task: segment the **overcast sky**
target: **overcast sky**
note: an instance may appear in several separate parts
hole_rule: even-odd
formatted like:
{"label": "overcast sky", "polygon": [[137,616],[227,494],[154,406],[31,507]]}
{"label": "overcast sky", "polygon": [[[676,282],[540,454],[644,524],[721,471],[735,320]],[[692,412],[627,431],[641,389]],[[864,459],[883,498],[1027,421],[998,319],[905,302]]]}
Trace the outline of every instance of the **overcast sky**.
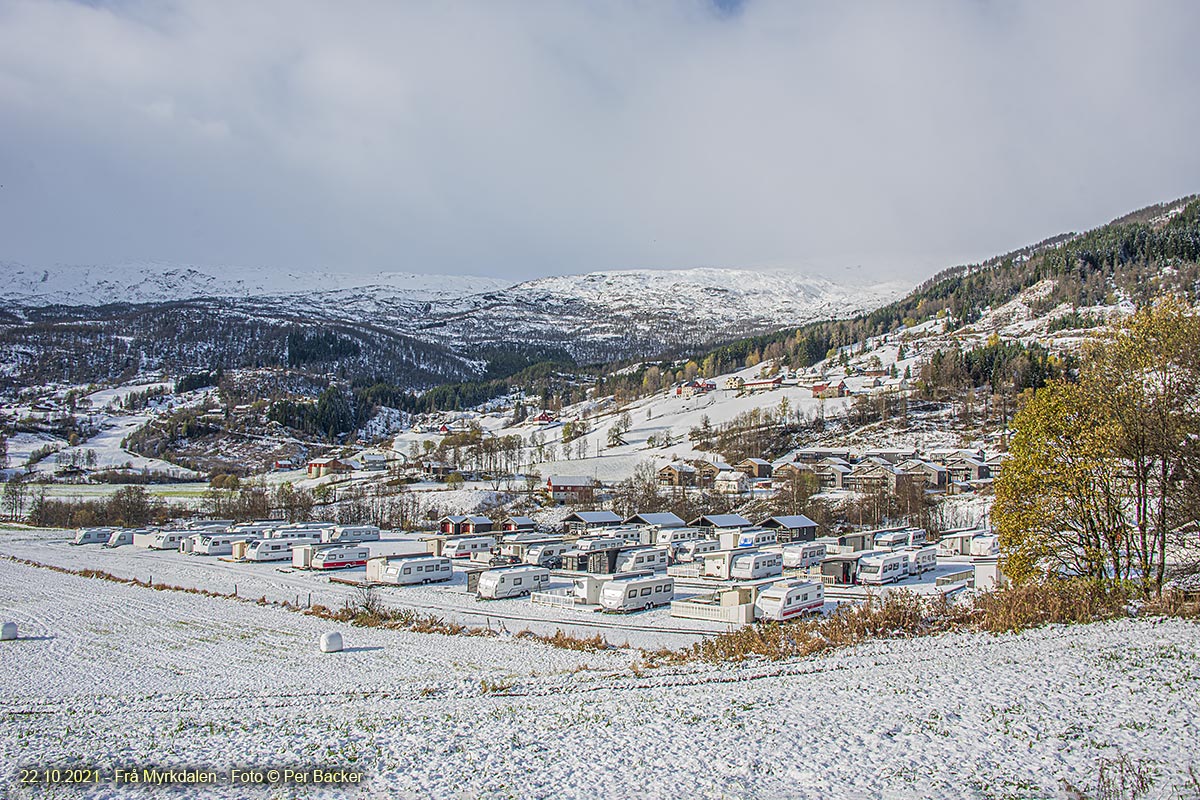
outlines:
{"label": "overcast sky", "polygon": [[796,0],[575,0],[450,2],[222,0],[0,0],[0,259],[35,265],[153,260],[362,271],[448,272],[518,278],[606,269],[707,266],[782,267],[835,277],[919,279],[944,266],[981,259],[1062,231],[1088,228],[1135,208],[1200,190],[1200,2],[1086,2],[803,3]]}

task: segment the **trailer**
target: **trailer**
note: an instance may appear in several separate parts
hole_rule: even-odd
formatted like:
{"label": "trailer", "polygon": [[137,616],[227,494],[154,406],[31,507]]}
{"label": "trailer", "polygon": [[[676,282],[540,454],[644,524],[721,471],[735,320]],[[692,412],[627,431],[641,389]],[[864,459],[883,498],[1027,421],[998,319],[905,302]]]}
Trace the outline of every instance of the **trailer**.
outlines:
{"label": "trailer", "polygon": [[668,565],[669,548],[665,546],[638,546],[619,551],[615,567],[615,572],[620,573],[644,570],[665,571]]}
{"label": "trailer", "polygon": [[937,565],[937,553],[938,549],[936,545],[914,546],[907,547],[902,550],[908,557],[908,574],[918,576],[927,571],[935,569]]}
{"label": "trailer", "polygon": [[177,550],[182,540],[190,534],[184,530],[173,530],[169,529],[155,531],[147,533],[134,533],[133,543],[134,547],[143,547],[154,550]]}
{"label": "trailer", "polygon": [[134,530],[130,529],[116,529],[110,535],[107,540],[102,546],[106,548],[112,548],[132,544],[133,540]]}
{"label": "trailer", "polygon": [[701,539],[701,535],[698,529],[683,527],[681,528],[665,528],[657,531],[655,541],[655,545],[675,547],[685,542],[699,540]]}
{"label": "trailer", "polygon": [[450,540],[446,542],[441,555],[450,558],[470,558],[472,554],[481,551],[490,553],[496,542],[494,536],[469,536]]}
{"label": "trailer", "polygon": [[824,543],[805,542],[805,543],[790,544],[782,546],[783,565],[784,569],[807,569],[820,564],[826,555],[826,548]]}
{"label": "trailer", "polygon": [[[313,552],[308,568],[318,570],[339,569],[365,566],[370,556],[369,548],[359,545],[333,545]],[[294,547],[293,552],[293,563],[295,551]]]}
{"label": "trailer", "polygon": [[249,532],[241,533],[225,533],[203,534],[195,543],[191,554],[213,556],[232,555],[233,542],[246,541],[257,538],[256,534]]}
{"label": "trailer", "polygon": [[696,539],[683,541],[674,551],[674,562],[679,563],[689,563],[703,561],[704,554],[720,550],[720,544],[716,539]]}
{"label": "trailer", "polygon": [[342,543],[357,543],[369,541],[379,541],[381,537],[380,529],[376,526],[370,525],[359,525],[357,526],[341,526],[325,529],[322,535],[322,541]]}
{"label": "trailer", "polygon": [[783,557],[781,553],[768,551],[759,551],[735,554],[730,561],[729,578],[741,580],[752,580],[781,575],[783,567]]}
{"label": "trailer", "polygon": [[908,574],[909,556],[905,551],[897,552],[875,553],[864,555],[859,561],[857,572],[859,582],[865,585],[881,585],[904,579]]}
{"label": "trailer", "polygon": [[599,598],[601,607],[606,611],[626,613],[641,610],[646,610],[656,606],[669,604],[674,599],[674,579],[667,576],[650,575],[614,579],[605,583],[601,589]]}
{"label": "trailer", "polygon": [[101,544],[107,542],[111,535],[117,529],[109,527],[99,527],[97,528],[84,528],[77,531],[71,542],[73,545],[96,544]]}
{"label": "trailer", "polygon": [[368,583],[377,583],[395,585],[414,585],[450,581],[453,576],[452,561],[447,557],[423,554],[394,557],[385,556],[368,559],[366,567],[366,579]]}
{"label": "trailer", "polygon": [[[736,542],[735,546],[739,548],[758,548],[763,546],[776,544],[778,539],[778,530],[757,528],[755,529],[745,529],[736,534]],[[730,534],[722,534],[722,536],[726,536]]]}
{"label": "trailer", "polygon": [[526,595],[534,591],[542,591],[550,582],[550,573],[548,569],[531,565],[519,565],[490,570],[480,575],[477,586],[478,598],[483,599],[502,599]]}
{"label": "trailer", "polygon": [[970,542],[970,555],[973,557],[980,557],[985,558],[994,556],[999,554],[999,541],[997,535],[979,535],[972,538]]}
{"label": "trailer", "polygon": [[927,541],[927,533],[924,529],[914,528],[907,528],[896,530],[887,530],[876,533],[873,540],[873,548],[877,550],[883,550],[922,545]]}
{"label": "trailer", "polygon": [[626,546],[626,542],[623,538],[611,537],[599,537],[595,538],[582,538],[575,541],[572,549],[581,552],[591,552],[616,548],[622,548]]}
{"label": "trailer", "polygon": [[525,563],[550,568],[557,568],[561,566],[563,554],[570,550],[571,546],[562,541],[544,541],[531,544],[526,547],[522,559]]}
{"label": "trailer", "polygon": [[239,557],[243,560],[254,562],[281,561],[291,560],[293,548],[299,545],[315,543],[317,540],[311,537],[305,538],[274,538],[254,540],[238,543],[244,546],[243,552],[238,554],[236,544],[233,555]]}
{"label": "trailer", "polygon": [[771,587],[760,592],[754,603],[756,616],[760,619],[778,621],[790,619],[809,613],[820,611],[824,604],[824,587],[821,583],[798,581],[788,581],[775,584]]}

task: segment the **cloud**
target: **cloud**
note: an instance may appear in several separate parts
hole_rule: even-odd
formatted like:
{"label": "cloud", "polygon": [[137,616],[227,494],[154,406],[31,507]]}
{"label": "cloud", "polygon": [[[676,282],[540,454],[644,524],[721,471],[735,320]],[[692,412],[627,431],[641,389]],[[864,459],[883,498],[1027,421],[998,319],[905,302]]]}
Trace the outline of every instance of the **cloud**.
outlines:
{"label": "cloud", "polygon": [[510,277],[638,267],[751,266],[795,268],[818,274],[917,279],[952,263],[975,260],[1061,231],[1091,226],[1133,208],[1196,191],[1200,184],[1197,24],[1200,8],[1193,3],[1024,2],[803,4],[784,0],[569,3],[511,2],[292,2],[0,0],[0,260],[97,263],[151,259],[193,263],[482,274]]}

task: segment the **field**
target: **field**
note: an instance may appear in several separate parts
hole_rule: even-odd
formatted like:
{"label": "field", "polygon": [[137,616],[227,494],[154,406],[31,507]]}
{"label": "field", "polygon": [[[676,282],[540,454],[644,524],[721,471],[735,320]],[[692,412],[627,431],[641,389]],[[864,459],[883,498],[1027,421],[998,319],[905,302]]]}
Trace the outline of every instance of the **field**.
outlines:
{"label": "field", "polygon": [[[1084,789],[1096,782],[1100,760],[1125,758],[1156,771],[1154,797],[1185,797],[1187,767],[1200,767],[1193,742],[1200,740],[1200,628],[1185,622],[1147,619],[992,636],[958,634],[911,641],[885,641],[804,661],[642,669],[636,648],[583,654],[509,636],[457,637],[341,626],[280,608],[112,583],[0,560],[0,617],[19,623],[23,637],[0,648],[0,754],[11,767],[0,778],[0,793],[8,797],[171,798],[398,797],[480,798],[1055,797],[1062,779]],[[17,767],[47,764],[103,767],[157,765],[286,767],[304,764],[362,769],[368,778],[361,787],[140,787],[103,785],[54,791],[16,786]],[[317,639],[329,629],[344,633],[347,651],[320,654]]]}

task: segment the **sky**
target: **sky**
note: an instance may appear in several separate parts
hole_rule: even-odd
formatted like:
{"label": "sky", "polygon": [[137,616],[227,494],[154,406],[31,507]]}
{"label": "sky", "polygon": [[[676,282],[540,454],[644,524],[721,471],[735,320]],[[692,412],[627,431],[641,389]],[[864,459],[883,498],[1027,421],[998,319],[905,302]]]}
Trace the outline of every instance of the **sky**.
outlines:
{"label": "sky", "polygon": [[35,266],[145,262],[356,272],[396,271],[522,278],[612,269],[714,267],[786,269],[843,280],[919,280],[946,266],[977,261],[1060,232],[1094,227],[1135,208],[1200,191],[1200,2],[1024,1],[804,3],[799,0],[491,0],[310,2],[305,0],[0,0],[0,260]]}

